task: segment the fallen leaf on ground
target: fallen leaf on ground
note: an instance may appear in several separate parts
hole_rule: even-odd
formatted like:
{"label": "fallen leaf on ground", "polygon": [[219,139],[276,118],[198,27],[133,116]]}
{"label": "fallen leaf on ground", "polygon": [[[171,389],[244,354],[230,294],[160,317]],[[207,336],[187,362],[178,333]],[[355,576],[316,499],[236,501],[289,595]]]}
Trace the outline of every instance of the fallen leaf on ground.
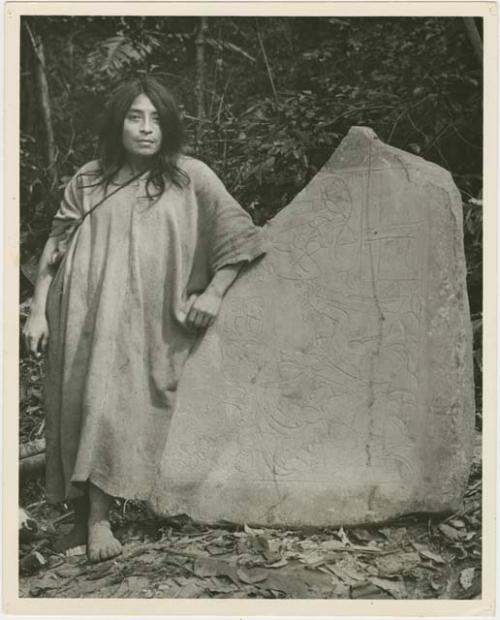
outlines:
{"label": "fallen leaf on ground", "polygon": [[215,559],[208,557],[199,556],[195,560],[193,568],[193,571],[195,575],[202,578],[206,577],[226,575],[231,572],[235,572],[235,567],[230,565],[229,563],[222,560]]}
{"label": "fallen leaf on ground", "polygon": [[304,563],[309,566],[319,566],[325,562],[325,560],[323,556],[317,552],[313,552],[299,558],[300,562]]}
{"label": "fallen leaf on ground", "polygon": [[377,531],[386,537],[387,541],[389,541],[395,545],[401,545],[404,541],[407,535],[407,529],[404,527],[399,527],[395,528],[382,528]]}
{"label": "fallen leaf on ground", "polygon": [[325,551],[333,551],[341,549],[345,549],[345,545],[342,541],[332,539],[321,543],[321,549]]}
{"label": "fallen leaf on ground", "polygon": [[269,544],[266,538],[262,535],[250,535],[248,539],[248,544],[251,550],[258,553],[264,553],[269,551]]}
{"label": "fallen leaf on ground", "polygon": [[458,553],[455,557],[455,559],[460,560],[458,561],[463,560],[467,558],[468,554],[462,544],[456,543],[452,545],[453,550],[458,552]]}
{"label": "fallen leaf on ground", "polygon": [[362,542],[371,542],[375,537],[376,539],[376,534],[372,534],[365,529],[361,528],[359,529],[354,529],[352,532],[353,537],[357,539]]}
{"label": "fallen leaf on ground", "polygon": [[86,569],[87,579],[92,580],[99,579],[113,570],[116,564],[114,559],[110,559],[110,560],[96,564],[90,564]]}
{"label": "fallen leaf on ground", "polygon": [[385,575],[401,574],[409,570],[419,563],[420,557],[417,552],[408,552],[406,553],[396,553],[376,558],[375,563],[380,572]]}
{"label": "fallen leaf on ground", "polygon": [[303,550],[316,550],[318,546],[316,542],[312,540],[308,539],[304,539],[306,540],[302,540],[297,543],[297,547]]}
{"label": "fallen leaf on ground", "polygon": [[289,598],[301,599],[302,598],[308,598],[308,590],[302,579],[297,576],[285,571],[277,571],[269,573],[269,575],[265,583],[266,589],[276,590],[284,593]]}
{"label": "fallen leaf on ground", "polygon": [[472,586],[474,578],[475,572],[475,567],[472,567],[464,569],[460,572],[459,581],[461,586],[464,590],[468,590]]}
{"label": "fallen leaf on ground", "polygon": [[337,535],[342,543],[346,546],[350,545],[351,543],[344,530],[341,526],[337,532]]}
{"label": "fallen leaf on ground", "polygon": [[147,589],[150,584],[150,580],[146,577],[142,576],[136,576],[132,575],[125,578],[115,593],[114,596],[118,598],[142,598],[141,594],[143,590]]}
{"label": "fallen leaf on ground", "polygon": [[438,554],[436,554],[432,552],[427,549],[419,549],[419,552],[421,556],[427,559],[429,559],[437,563],[441,564],[445,564],[445,560]]}
{"label": "fallen leaf on ground", "polygon": [[288,563],[288,561],[284,558],[270,564],[265,564],[265,567],[268,568],[279,568],[287,565]]}
{"label": "fallen leaf on ground", "polygon": [[210,554],[211,555],[223,555],[228,553],[229,549],[226,547],[210,544],[205,547],[205,548]]}
{"label": "fallen leaf on ground", "polygon": [[359,582],[365,580],[365,575],[358,573],[351,569],[349,569],[332,564],[327,564],[327,568],[337,577],[342,581],[348,585],[353,585]]}
{"label": "fallen leaf on ground", "polygon": [[406,597],[406,589],[402,583],[397,581],[394,581],[372,577],[370,580],[373,584],[389,593],[396,599],[401,599]]}
{"label": "fallen leaf on ground", "polygon": [[268,572],[264,570],[258,569],[250,569],[241,567],[237,569],[236,573],[239,579],[243,582],[247,584],[252,584],[260,582],[265,580],[268,576]]}
{"label": "fallen leaf on ground", "polygon": [[447,571],[443,571],[432,574],[430,580],[430,584],[434,591],[439,591],[442,596],[448,589],[450,585],[449,575]]}
{"label": "fallen leaf on ground", "polygon": [[447,538],[452,541],[455,542],[459,540],[463,537],[463,534],[454,528],[449,525],[445,523],[441,523],[438,527],[439,531]]}
{"label": "fallen leaf on ground", "polygon": [[243,528],[245,533],[251,535],[262,535],[264,534],[264,530],[262,529],[256,529],[252,528],[246,524],[245,523]]}
{"label": "fallen leaf on ground", "polygon": [[206,589],[212,592],[217,593],[227,593],[234,592],[237,588],[236,584],[224,582],[217,578],[214,577],[209,580],[207,580],[207,584]]}
{"label": "fallen leaf on ground", "polygon": [[199,598],[205,591],[205,589],[196,584],[191,582],[183,586],[175,593],[174,598],[184,598],[188,599],[195,598]]}
{"label": "fallen leaf on ground", "polygon": [[70,566],[61,566],[55,569],[55,573],[60,577],[65,578],[70,578],[81,575],[86,571],[85,567],[79,566],[74,566],[68,565]]}
{"label": "fallen leaf on ground", "polygon": [[361,581],[366,579],[366,575],[363,573],[352,568],[347,568],[343,570],[345,574],[352,579],[357,581]]}
{"label": "fallen leaf on ground", "polygon": [[22,558],[19,564],[19,569],[21,573],[26,575],[32,574],[47,563],[46,559],[39,551],[33,551],[23,558]]}
{"label": "fallen leaf on ground", "polygon": [[376,586],[372,583],[368,582],[364,582],[359,584],[351,586],[350,593],[352,599],[371,599],[388,598],[390,595]]}
{"label": "fallen leaf on ground", "polygon": [[57,588],[61,585],[60,580],[54,573],[50,572],[46,573],[40,577],[33,580],[31,584],[33,589],[35,588],[40,591]]}

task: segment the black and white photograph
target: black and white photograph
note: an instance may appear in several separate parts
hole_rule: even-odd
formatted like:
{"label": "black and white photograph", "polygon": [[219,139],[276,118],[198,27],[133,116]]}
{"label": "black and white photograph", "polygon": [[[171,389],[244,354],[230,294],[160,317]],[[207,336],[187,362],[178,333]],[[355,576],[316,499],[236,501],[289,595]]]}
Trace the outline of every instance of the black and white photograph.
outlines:
{"label": "black and white photograph", "polygon": [[480,601],[483,597],[483,427],[495,414],[483,404],[483,251],[485,103],[485,13],[452,15],[306,15],[170,14],[166,2],[155,13],[70,14],[57,8],[50,14],[24,14],[19,2],[18,185],[18,334],[18,396],[18,530],[17,569],[18,599],[241,599],[354,601]]}

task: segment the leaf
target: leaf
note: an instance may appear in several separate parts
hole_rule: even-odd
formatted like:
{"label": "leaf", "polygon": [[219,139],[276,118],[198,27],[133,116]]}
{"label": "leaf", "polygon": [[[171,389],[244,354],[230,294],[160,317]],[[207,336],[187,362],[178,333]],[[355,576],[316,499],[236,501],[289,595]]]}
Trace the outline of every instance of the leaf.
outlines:
{"label": "leaf", "polygon": [[252,549],[260,553],[264,553],[269,551],[269,544],[266,538],[260,535],[250,537],[249,541],[251,544]]}
{"label": "leaf", "polygon": [[279,568],[284,566],[288,564],[288,560],[284,558],[281,558],[281,559],[277,561],[270,564],[265,564],[265,567],[268,568]]}
{"label": "leaf", "polygon": [[212,544],[208,544],[205,548],[210,554],[211,555],[223,555],[228,553],[229,549],[226,547],[221,546]]}
{"label": "leaf", "polygon": [[82,566],[63,565],[57,568],[53,571],[61,578],[70,578],[78,576],[84,573],[86,569]]}
{"label": "leaf", "polygon": [[406,553],[396,553],[380,557],[376,559],[376,565],[380,573],[384,575],[399,575],[409,571],[419,563],[420,557],[418,553],[414,552],[408,552]]}
{"label": "leaf", "polygon": [[327,568],[337,577],[342,581],[348,585],[354,585],[360,582],[364,582],[366,577],[365,575],[351,568],[348,568],[344,566],[341,567],[334,564],[326,564]]}
{"label": "leaf", "polygon": [[199,598],[206,590],[195,583],[190,582],[180,588],[178,592],[174,596],[174,598],[186,598],[184,599]]}
{"label": "leaf", "polygon": [[438,527],[439,531],[447,538],[452,541],[455,542],[459,540],[463,537],[463,534],[445,523],[441,523]]}
{"label": "leaf", "polygon": [[351,543],[346,534],[343,528],[344,527],[340,527],[338,531],[336,533],[339,538],[344,545],[350,545]]}
{"label": "leaf", "polygon": [[235,565],[229,563],[223,560],[211,558],[210,557],[198,556],[194,562],[193,571],[196,576],[201,578],[212,577],[225,576],[238,585],[238,580]]}
{"label": "leaf", "polygon": [[460,572],[459,581],[461,586],[464,590],[468,590],[472,585],[474,580],[475,570],[474,566],[469,568],[464,569]]}
{"label": "leaf", "polygon": [[35,550],[34,554],[39,564],[43,566],[43,564],[44,566],[47,562],[45,558],[40,552],[36,551]]}
{"label": "leaf", "polygon": [[372,577],[370,580],[371,582],[381,589],[389,593],[396,599],[401,599],[406,597],[406,589],[402,583],[394,581]]}
{"label": "leaf", "polygon": [[[358,528],[352,531],[352,535],[358,540],[362,542],[371,542],[375,539],[379,539],[382,538],[375,533],[371,533],[367,530],[362,528]],[[385,540],[385,535],[384,538]]]}
{"label": "leaf", "polygon": [[252,584],[260,582],[265,580],[268,576],[268,572],[264,570],[260,569],[247,569],[240,567],[236,572],[239,579],[243,582],[247,584]]}
{"label": "leaf", "polygon": [[446,580],[443,575],[439,574],[433,576],[430,582],[430,584],[434,591],[438,591],[442,589],[446,584]]}
{"label": "leaf", "polygon": [[335,540],[331,539],[333,540],[326,541],[322,543],[321,544],[321,549],[325,551],[335,551],[341,549],[345,549],[345,545],[342,541]]}
{"label": "leaf", "polygon": [[347,576],[353,580],[357,581],[361,581],[365,580],[366,576],[364,572],[359,571],[353,568],[345,568],[344,571]]}
{"label": "leaf", "polygon": [[306,586],[302,579],[285,569],[281,571],[271,571],[268,576],[265,585],[266,590],[271,589],[283,592],[287,595],[288,598],[296,598],[303,599],[308,598],[309,594]]}
{"label": "leaf", "polygon": [[196,576],[204,578],[205,577],[224,575],[226,571],[227,566],[225,562],[221,560],[215,560],[211,558],[201,556],[196,558],[194,564],[193,571]]}
{"label": "leaf", "polygon": [[45,590],[54,589],[60,586],[61,582],[59,578],[52,572],[47,572],[40,577],[32,580],[32,587],[36,588],[40,590]]}
{"label": "leaf", "polygon": [[254,529],[249,526],[246,524],[245,523],[243,528],[246,534],[253,535],[253,536],[265,534],[263,529]]}
{"label": "leaf", "polygon": [[20,530],[24,529],[31,530],[37,530],[37,523],[23,508],[19,507],[18,514],[18,529]]}
{"label": "leaf", "polygon": [[210,592],[217,593],[221,593],[225,594],[230,593],[236,591],[238,587],[234,584],[225,582],[217,578],[214,577],[210,579],[209,584],[207,588]]}
{"label": "leaf", "polygon": [[374,584],[370,582],[363,582],[358,584],[351,586],[351,598],[356,599],[375,599],[383,597],[387,599],[387,594],[381,595],[380,589]]}
{"label": "leaf", "polygon": [[321,554],[316,551],[312,551],[314,552],[308,554],[304,556],[304,555],[300,557],[300,562],[301,562],[309,566],[317,567],[325,563],[325,558]]}
{"label": "leaf", "polygon": [[438,554],[436,554],[426,549],[421,549],[423,550],[419,550],[420,555],[425,558],[433,561],[440,564],[445,564],[445,560]]}

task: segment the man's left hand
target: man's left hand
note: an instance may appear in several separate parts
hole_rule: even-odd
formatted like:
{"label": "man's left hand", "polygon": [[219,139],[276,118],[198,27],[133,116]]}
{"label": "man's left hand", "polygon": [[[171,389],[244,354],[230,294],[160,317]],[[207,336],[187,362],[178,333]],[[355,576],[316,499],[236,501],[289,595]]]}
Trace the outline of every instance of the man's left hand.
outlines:
{"label": "man's left hand", "polygon": [[192,295],[188,301],[188,309],[185,322],[188,327],[196,329],[205,329],[213,323],[219,312],[222,300],[222,296],[214,291],[208,289],[199,295]]}

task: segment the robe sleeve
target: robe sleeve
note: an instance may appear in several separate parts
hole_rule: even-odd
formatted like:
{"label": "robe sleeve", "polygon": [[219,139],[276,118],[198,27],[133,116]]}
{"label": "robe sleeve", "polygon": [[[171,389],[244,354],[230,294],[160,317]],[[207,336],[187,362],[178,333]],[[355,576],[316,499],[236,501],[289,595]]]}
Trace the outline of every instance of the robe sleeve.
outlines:
{"label": "robe sleeve", "polygon": [[90,162],[78,170],[68,183],[65,189],[64,194],[59,207],[53,219],[51,230],[49,234],[50,237],[59,237],[66,235],[72,231],[75,225],[79,223],[84,214],[83,197],[85,178],[89,176],[91,169],[95,168],[95,162]]}
{"label": "robe sleeve", "polygon": [[250,262],[267,252],[269,243],[265,230],[255,225],[250,216],[229,193],[222,182],[208,166],[202,164],[198,180],[199,186],[199,199],[205,204],[199,205],[205,209],[210,219],[208,229],[209,233],[208,244],[209,267],[212,274],[223,267],[240,262]]}

